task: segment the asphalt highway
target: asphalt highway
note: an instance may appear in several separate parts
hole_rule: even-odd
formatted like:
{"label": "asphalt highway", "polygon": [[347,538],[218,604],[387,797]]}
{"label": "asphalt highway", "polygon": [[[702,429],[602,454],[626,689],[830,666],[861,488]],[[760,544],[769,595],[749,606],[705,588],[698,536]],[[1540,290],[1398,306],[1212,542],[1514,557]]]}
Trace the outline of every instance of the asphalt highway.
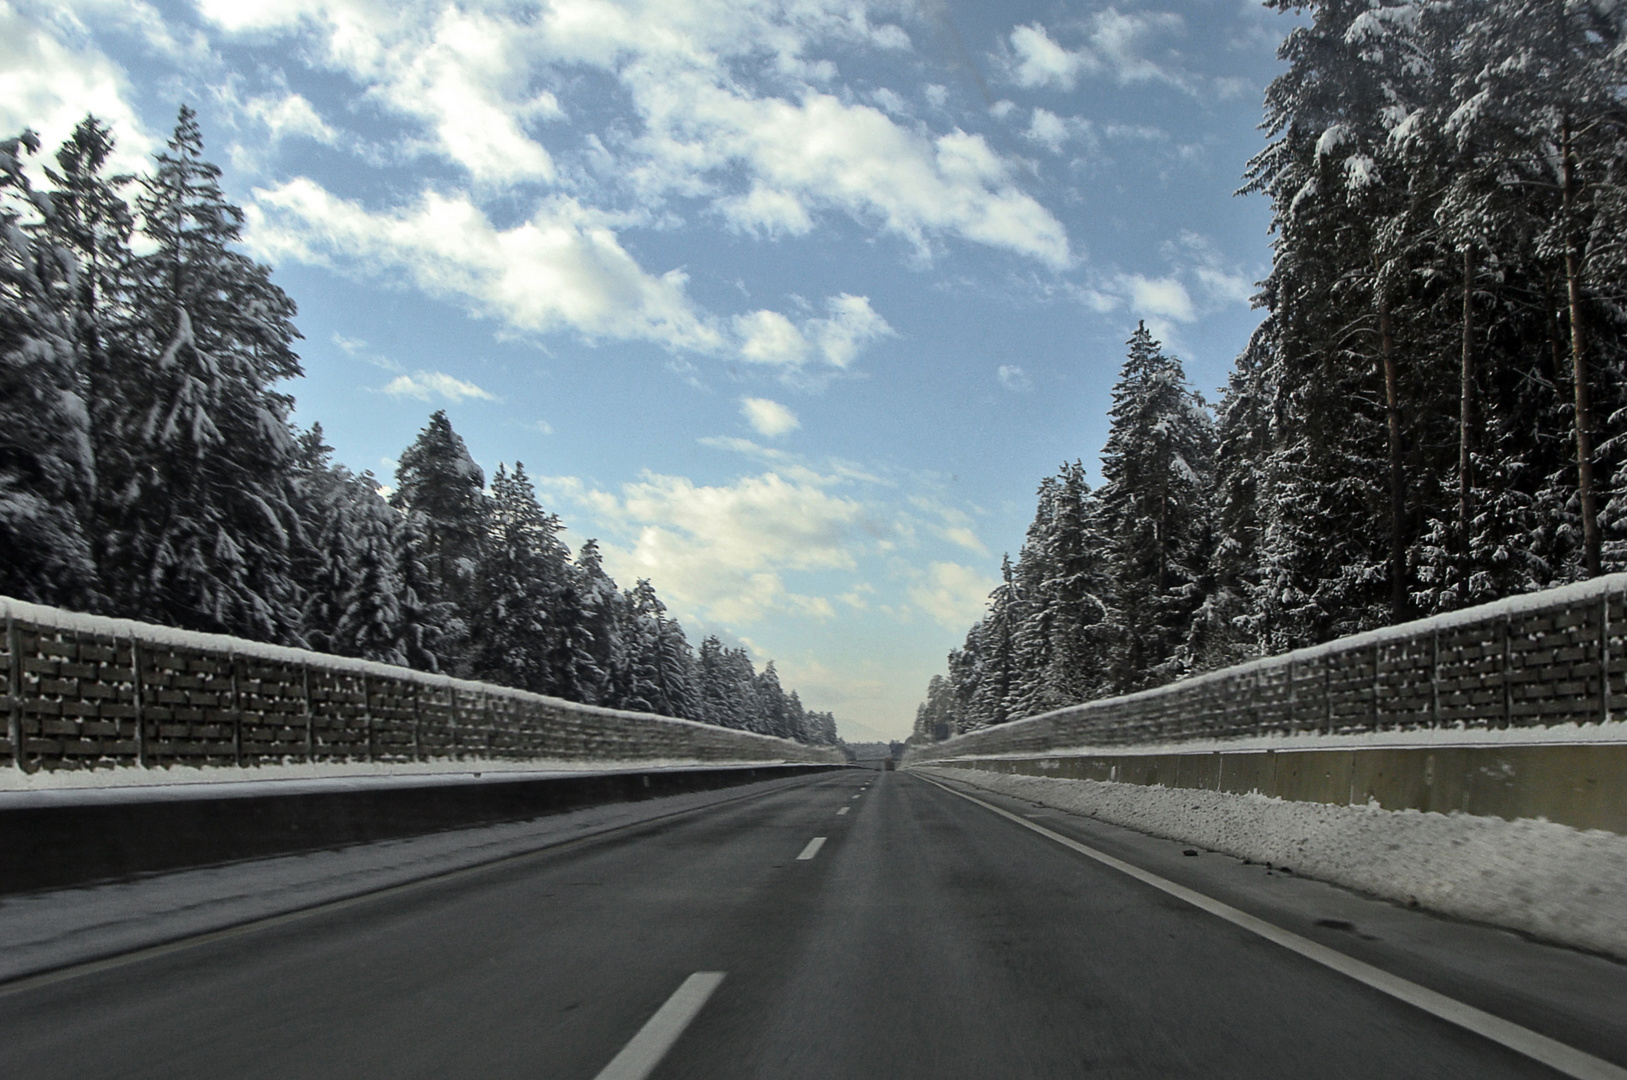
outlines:
{"label": "asphalt highway", "polygon": [[[597,1080],[1082,1077],[1488,1078],[1561,1076],[1514,1051],[1355,981],[909,774],[844,770],[738,801],[618,830],[340,907],[49,981],[0,988],[0,1077],[43,1078],[440,1078]],[[1536,1019],[1608,1056],[1621,1049],[1587,1015]],[[1608,986],[1619,965],[1587,957],[1577,962]],[[1517,986],[1497,1007],[1520,1009]]]}

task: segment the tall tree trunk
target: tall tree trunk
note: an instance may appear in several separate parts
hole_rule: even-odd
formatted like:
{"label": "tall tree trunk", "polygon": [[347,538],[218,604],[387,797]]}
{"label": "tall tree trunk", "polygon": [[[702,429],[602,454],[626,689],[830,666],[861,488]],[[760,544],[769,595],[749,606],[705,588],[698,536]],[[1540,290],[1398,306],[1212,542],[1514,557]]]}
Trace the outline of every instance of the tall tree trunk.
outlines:
{"label": "tall tree trunk", "polygon": [[1601,541],[1597,515],[1593,468],[1592,420],[1589,399],[1581,289],[1581,257],[1573,215],[1576,198],[1576,183],[1571,144],[1571,119],[1566,115],[1561,126],[1563,227],[1566,231],[1565,260],[1567,283],[1574,392],[1579,494],[1583,528],[1585,573],[1591,578],[1601,573]]}
{"label": "tall tree trunk", "polygon": [[1388,442],[1390,511],[1391,525],[1389,568],[1391,591],[1391,618],[1394,623],[1404,622],[1408,610],[1406,586],[1404,529],[1405,511],[1405,487],[1397,364],[1395,354],[1389,295],[1381,283],[1378,304],[1381,368],[1385,389]]}
{"label": "tall tree trunk", "polygon": [[1458,509],[1460,553],[1462,560],[1464,593],[1461,599],[1467,601],[1467,581],[1470,568],[1470,523],[1472,515],[1472,453],[1474,397],[1473,393],[1474,361],[1472,342],[1473,323],[1472,299],[1475,267],[1473,245],[1466,246],[1463,255],[1463,286],[1461,332],[1462,337],[1460,383],[1459,505]]}

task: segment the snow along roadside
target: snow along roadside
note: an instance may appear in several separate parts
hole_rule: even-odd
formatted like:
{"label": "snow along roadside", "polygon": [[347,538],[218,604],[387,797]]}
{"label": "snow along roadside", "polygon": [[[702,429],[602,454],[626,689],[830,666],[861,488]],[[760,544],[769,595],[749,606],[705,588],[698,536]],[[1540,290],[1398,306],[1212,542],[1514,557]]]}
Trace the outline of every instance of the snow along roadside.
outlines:
{"label": "snow along roadside", "polygon": [[36,973],[98,959],[267,918],[544,848],[679,812],[713,806],[804,782],[806,777],[782,777],[726,788],[670,795],[632,803],[618,803],[541,816],[532,820],[483,825],[413,837],[165,873],[126,881],[0,897],[0,984]]}
{"label": "snow along roadside", "polygon": [[1627,836],[1598,830],[1580,830],[1542,820],[1498,818],[1287,801],[1272,797],[997,773],[975,769],[916,766],[922,773],[1252,860],[1288,867],[1295,873],[1453,916],[1506,927],[1552,942],[1597,951],[1627,960]]}

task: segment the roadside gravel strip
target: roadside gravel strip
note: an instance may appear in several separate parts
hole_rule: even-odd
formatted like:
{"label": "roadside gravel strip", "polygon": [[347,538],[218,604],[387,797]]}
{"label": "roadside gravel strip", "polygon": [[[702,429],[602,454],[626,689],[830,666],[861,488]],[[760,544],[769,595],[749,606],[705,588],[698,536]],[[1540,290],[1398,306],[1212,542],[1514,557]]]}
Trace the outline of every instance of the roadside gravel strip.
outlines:
{"label": "roadside gravel strip", "polygon": [[1627,959],[1627,837],[1597,830],[1584,831],[1548,822],[1329,805],[1188,789],[1003,774],[975,769],[919,766],[914,771],[1259,862],[1290,868],[1293,872],[1440,913],[1517,930],[1537,938]]}
{"label": "roadside gravel strip", "polygon": [[669,816],[749,798],[810,781],[807,776],[774,779],[741,786],[582,809],[529,820],[441,832],[423,836],[154,875],[123,882],[0,897],[0,987],[32,975],[226,929],[488,863]]}

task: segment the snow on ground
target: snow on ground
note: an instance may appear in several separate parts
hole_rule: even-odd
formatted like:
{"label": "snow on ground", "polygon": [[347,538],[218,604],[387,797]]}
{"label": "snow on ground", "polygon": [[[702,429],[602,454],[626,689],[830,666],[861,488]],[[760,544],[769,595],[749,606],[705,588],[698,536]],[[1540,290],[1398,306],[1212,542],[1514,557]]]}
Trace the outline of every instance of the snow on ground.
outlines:
{"label": "snow on ground", "polygon": [[[1031,759],[1037,757],[1094,757],[1188,753],[1259,751],[1306,751],[1424,747],[1481,747],[1559,745],[1607,745],[1627,743],[1627,721],[1581,724],[1569,723],[1542,727],[1472,728],[1462,726],[1325,734],[1312,731],[1262,733],[1258,735],[1219,739],[1203,738],[1151,743],[1062,746],[1037,754],[1032,751],[955,756],[955,760]],[[934,746],[917,751],[919,762],[927,763]]]}
{"label": "snow on ground", "polygon": [[709,762],[687,759],[641,759],[633,760],[449,760],[408,763],[323,762],[233,767],[229,766],[117,767],[32,772],[0,768],[0,808],[174,798],[211,798],[301,793],[328,790],[358,790],[379,786],[419,786],[572,775],[688,769],[746,768],[784,764],[783,760]]}
{"label": "snow on ground", "polygon": [[785,777],[742,786],[576,810],[526,821],[466,828],[417,837],[161,874],[127,881],[0,898],[0,981],[216,930],[370,892],[682,811],[716,804],[798,781]]}
{"label": "snow on ground", "polygon": [[1260,862],[1291,868],[1293,872],[1452,916],[1503,926],[1538,938],[1627,959],[1627,836],[1596,830],[1584,831],[1540,820],[1520,820],[1329,805],[1189,789],[1002,774],[975,769],[916,766],[923,773]]}

